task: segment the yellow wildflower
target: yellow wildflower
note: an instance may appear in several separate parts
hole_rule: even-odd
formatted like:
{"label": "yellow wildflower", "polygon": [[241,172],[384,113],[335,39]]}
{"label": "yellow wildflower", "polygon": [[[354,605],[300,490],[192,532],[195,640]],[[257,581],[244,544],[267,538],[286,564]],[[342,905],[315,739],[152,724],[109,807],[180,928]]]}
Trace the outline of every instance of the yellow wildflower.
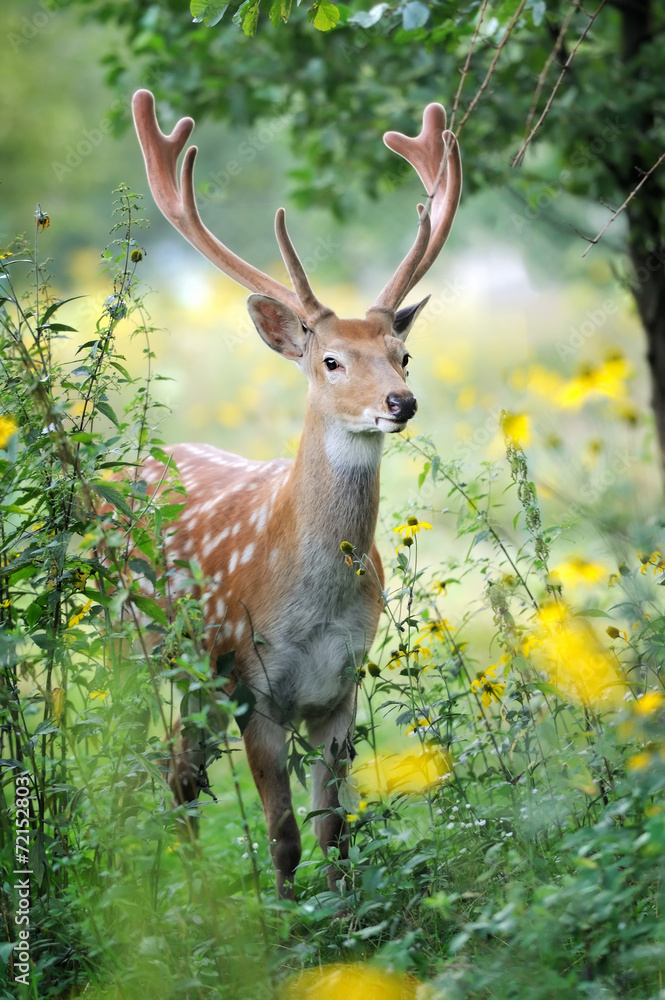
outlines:
{"label": "yellow wildflower", "polygon": [[530,419],[528,415],[523,413],[519,414],[506,413],[503,417],[502,422],[502,427],[506,438],[522,446],[528,446],[531,440],[531,432]]}
{"label": "yellow wildflower", "polygon": [[579,409],[591,398],[598,396],[614,399],[623,399],[626,395],[626,380],[631,377],[632,373],[631,367],[624,357],[616,355],[597,367],[587,366],[581,369],[575,377],[565,382],[557,394],[557,401],[562,408]]}
{"label": "yellow wildflower", "polygon": [[340,996],[347,1000],[415,1000],[419,984],[414,978],[401,973],[389,972],[369,967],[359,963],[345,964],[340,963],[319,968],[307,969],[289,980],[283,994],[284,1000],[339,1000]]}
{"label": "yellow wildflower", "polygon": [[662,693],[654,691],[649,691],[641,696],[633,705],[634,711],[639,714],[646,715],[653,713],[662,707],[665,702],[665,697]]}
{"label": "yellow wildflower", "polygon": [[394,529],[394,533],[399,533],[402,539],[413,538],[420,532],[421,528],[428,530],[433,530],[433,526],[426,522],[420,521],[415,517],[412,516],[407,518],[406,523],[398,526]]}
{"label": "yellow wildflower", "polygon": [[359,757],[354,765],[352,781],[365,798],[383,798],[401,794],[421,794],[450,777],[452,773],[452,761],[448,753],[439,747],[429,746],[417,752],[410,750],[392,754],[381,754],[368,759]]}
{"label": "yellow wildflower", "polygon": [[471,682],[471,691],[477,694],[481,694],[481,702],[484,707],[489,707],[493,699],[499,702],[505,693],[506,688],[506,684],[495,679],[496,667],[492,665],[483,672],[478,674],[475,679]]}
{"label": "yellow wildflower", "polygon": [[652,566],[654,573],[665,570],[665,558],[662,557],[660,551],[656,550],[649,554],[638,552],[637,557],[642,564],[640,572],[645,575],[649,566]]}
{"label": "yellow wildflower", "polygon": [[607,568],[601,563],[588,560],[581,556],[573,555],[571,558],[559,564],[553,568],[552,573],[561,583],[565,587],[572,588],[582,586],[591,586],[605,579],[607,574]]}
{"label": "yellow wildflower", "polygon": [[651,754],[645,750],[630,757],[627,762],[627,769],[632,771],[637,770],[643,770],[648,767],[651,761]]}
{"label": "yellow wildflower", "polygon": [[86,604],[79,608],[75,614],[69,619],[68,626],[69,629],[76,627],[81,621],[94,602],[93,599],[89,599]]}
{"label": "yellow wildflower", "polygon": [[95,690],[90,692],[90,699],[98,699],[101,701],[105,700],[109,693],[108,689],[105,691],[100,690]]}
{"label": "yellow wildflower", "polygon": [[4,449],[18,429],[18,426],[16,422],[12,417],[0,416],[0,448]]}
{"label": "yellow wildflower", "polygon": [[530,654],[531,661],[540,670],[548,675],[548,679],[568,697],[585,705],[617,705],[622,701],[625,690],[625,684],[608,652],[598,638],[586,619],[572,615],[568,607],[560,602],[543,606],[538,615],[539,623],[535,631],[536,643]]}

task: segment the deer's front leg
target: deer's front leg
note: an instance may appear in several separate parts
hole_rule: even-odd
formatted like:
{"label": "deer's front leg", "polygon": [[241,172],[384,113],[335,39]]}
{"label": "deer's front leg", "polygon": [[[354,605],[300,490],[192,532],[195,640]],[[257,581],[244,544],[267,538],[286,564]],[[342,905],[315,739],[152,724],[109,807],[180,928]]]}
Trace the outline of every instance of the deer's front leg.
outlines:
{"label": "deer's front leg", "polygon": [[[330,810],[316,819],[315,827],[320,846],[326,856],[330,847],[338,847],[343,860],[348,856],[348,829],[346,821],[339,808],[339,783],[347,774],[346,762],[353,754],[352,740],[355,697],[355,691],[349,695],[348,700],[331,716],[323,720],[309,720],[308,725],[309,740],[314,749],[322,745],[324,761],[316,762],[312,768],[312,810]],[[327,877],[330,888],[334,890],[339,879],[339,871],[331,864]]]}
{"label": "deer's front leg", "polygon": [[260,795],[266,817],[273,861],[276,872],[278,895],[282,898],[293,899],[295,872],[301,858],[301,841],[299,829],[293,811],[290,784],[287,768],[280,763],[285,742],[285,730],[267,718],[254,716],[244,734],[247,756],[254,780]]}

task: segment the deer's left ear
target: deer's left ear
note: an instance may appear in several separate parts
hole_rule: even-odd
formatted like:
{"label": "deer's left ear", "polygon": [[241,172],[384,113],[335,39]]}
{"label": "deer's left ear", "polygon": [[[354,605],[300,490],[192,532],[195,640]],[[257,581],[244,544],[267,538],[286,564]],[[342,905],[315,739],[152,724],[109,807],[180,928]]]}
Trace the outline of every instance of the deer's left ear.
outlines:
{"label": "deer's left ear", "polygon": [[417,317],[429,300],[430,296],[428,296],[423,300],[415,305],[403,308],[397,311],[394,318],[392,331],[393,335],[403,341],[405,341],[411,328]]}
{"label": "deer's left ear", "polygon": [[276,299],[260,294],[251,294],[248,300],[248,311],[262,339],[274,350],[290,360],[299,361],[304,355],[306,344],[306,332],[298,315],[288,306]]}

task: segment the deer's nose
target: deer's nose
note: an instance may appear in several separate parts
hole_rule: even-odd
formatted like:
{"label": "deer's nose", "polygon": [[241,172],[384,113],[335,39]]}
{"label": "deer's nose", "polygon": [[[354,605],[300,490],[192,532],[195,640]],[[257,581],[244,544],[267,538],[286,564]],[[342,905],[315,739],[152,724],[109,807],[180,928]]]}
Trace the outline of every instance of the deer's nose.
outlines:
{"label": "deer's nose", "polygon": [[417,409],[417,402],[414,396],[410,394],[404,395],[392,391],[386,398],[386,404],[391,415],[399,422],[404,422],[410,419],[415,413]]}

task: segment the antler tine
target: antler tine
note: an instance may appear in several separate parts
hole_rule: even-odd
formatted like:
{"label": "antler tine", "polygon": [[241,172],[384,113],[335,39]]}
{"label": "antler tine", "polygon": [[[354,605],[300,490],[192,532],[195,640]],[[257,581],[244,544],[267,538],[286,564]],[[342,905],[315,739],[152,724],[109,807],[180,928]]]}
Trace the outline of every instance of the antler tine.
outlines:
{"label": "antler tine", "polygon": [[314,322],[333,310],[322,305],[313,293],[305,271],[291,240],[286,227],[285,212],[284,208],[278,208],[275,219],[275,234],[283,260],[297,295],[310,322]]}
{"label": "antler tine", "polygon": [[154,97],[150,91],[140,90],[133,95],[134,122],[143,153],[150,188],[157,205],[166,218],[194,247],[223,272],[251,291],[271,296],[292,308],[301,317],[306,318],[305,307],[293,291],[251,265],[235,254],[212,234],[202,222],[196,204],[193,182],[194,163],[198,150],[194,145],[188,149],[183,160],[180,189],[178,185],[176,172],[178,159],[194,127],[192,118],[181,118],[169,136],[162,134],[156,118]]}
{"label": "antler tine", "polygon": [[450,232],[460,198],[462,182],[462,170],[458,144],[454,134],[446,128],[446,112],[440,104],[432,103],[425,108],[423,115],[423,128],[415,139],[396,132],[389,132],[384,135],[384,142],[389,148],[403,157],[416,169],[428,193],[425,211],[429,214],[431,208],[431,233],[428,244],[401,287],[396,282],[397,275],[405,270],[406,258],[393,280],[396,296],[391,307],[395,308],[427,272],[440,252]]}
{"label": "antler tine", "polygon": [[427,249],[431,232],[431,220],[428,212],[423,204],[418,204],[418,210],[419,220],[417,233],[415,241],[410,250],[393,276],[381,292],[371,309],[376,310],[386,310],[394,312],[407,293],[412,284],[413,275]]}

